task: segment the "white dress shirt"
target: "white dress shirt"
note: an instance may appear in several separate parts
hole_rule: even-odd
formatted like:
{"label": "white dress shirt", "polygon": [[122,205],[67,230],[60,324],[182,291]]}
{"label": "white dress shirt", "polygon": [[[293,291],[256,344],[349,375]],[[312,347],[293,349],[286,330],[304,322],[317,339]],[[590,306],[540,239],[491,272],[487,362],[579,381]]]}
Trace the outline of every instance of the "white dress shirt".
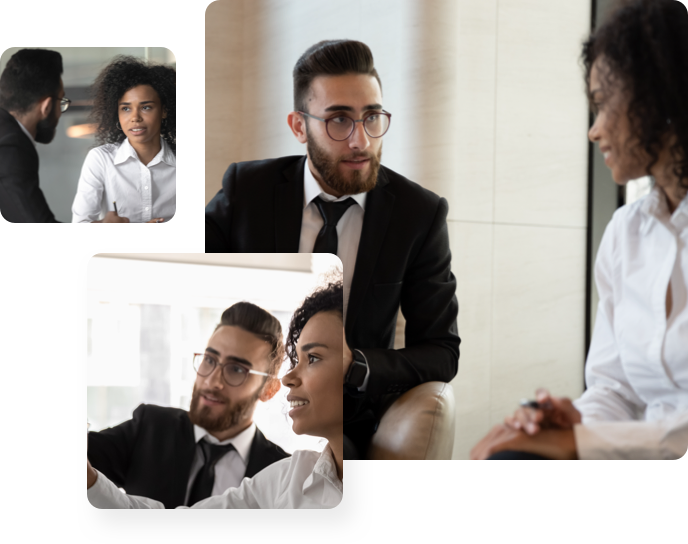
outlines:
{"label": "white dress shirt", "polygon": [[215,465],[215,474],[212,495],[220,495],[229,488],[239,486],[245,474],[249,458],[250,450],[256,431],[256,426],[253,422],[249,427],[234,437],[221,442],[199,426],[194,425],[194,432],[196,444],[196,448],[190,472],[184,504],[188,504],[188,500],[194,480],[204,464],[204,457],[199,442],[204,440],[214,445],[225,445],[232,444],[235,449],[222,456]]}
{"label": "white dress shirt", "polygon": [[342,216],[337,225],[338,246],[337,255],[343,263],[343,315],[345,320],[351,283],[354,271],[363,222],[367,192],[354,195],[347,195],[337,198],[324,192],[311,172],[306,159],[304,169],[304,206],[300,236],[299,253],[312,253],[317,236],[324,224],[324,221],[317,207],[312,201],[319,196],[326,201],[342,201],[350,197],[357,203],[349,207]]}
{"label": "white dress shirt", "polygon": [[[304,450],[295,451],[292,456],[273,463],[251,478],[245,478],[239,487],[227,489],[223,495],[210,497],[192,506],[192,508],[217,509],[237,508],[268,509],[299,509],[332,508],[338,505],[342,498],[343,486],[337,475],[331,449],[328,445],[322,453]],[[162,509],[165,505],[152,499],[124,494],[111,482],[102,473],[98,472],[96,483],[87,492],[89,502],[96,508],[121,509]]]}
{"label": "white dress shirt", "polygon": [[[319,196],[324,200],[329,202],[345,200],[350,197],[357,203],[350,206],[341,217],[336,227],[338,239],[337,255],[342,262],[343,270],[343,320],[346,322],[349,295],[353,276],[363,223],[367,193],[361,193],[354,195],[347,195],[337,198],[324,192],[310,170],[306,159],[304,169],[304,206],[299,248],[299,253],[312,253],[319,232],[324,224],[323,218],[313,200]],[[369,367],[362,386],[357,390],[365,391],[370,377]]]}
{"label": "white dress shirt", "polygon": [[[656,186],[646,197],[617,211],[605,232],[597,256],[595,274],[600,300],[586,368],[587,391],[574,403],[583,416],[583,424],[574,428],[579,458],[676,458],[685,454],[688,444],[688,197],[684,199],[671,215],[663,192]],[[672,310],[667,319],[666,310],[667,288],[671,282]]]}
{"label": "white dress shirt", "polygon": [[146,166],[140,161],[136,152],[127,139],[120,144],[106,144],[90,150],[83,165],[72,210],[73,216],[72,222],[91,222],[102,219],[107,211],[114,211],[114,201],[117,205],[117,212],[119,216],[128,218],[130,222],[145,222],[161,217],[167,222],[174,215],[176,207],[176,158],[168,144],[161,137],[161,150]]}

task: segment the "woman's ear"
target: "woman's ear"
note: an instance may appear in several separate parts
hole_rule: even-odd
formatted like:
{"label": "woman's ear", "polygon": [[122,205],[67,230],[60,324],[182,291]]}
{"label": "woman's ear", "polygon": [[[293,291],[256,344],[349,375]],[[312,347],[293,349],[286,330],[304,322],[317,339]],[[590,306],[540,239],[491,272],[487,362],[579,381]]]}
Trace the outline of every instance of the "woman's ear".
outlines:
{"label": "woman's ear", "polygon": [[166,119],[167,117],[167,109],[165,108],[163,108],[162,117],[162,119]]}

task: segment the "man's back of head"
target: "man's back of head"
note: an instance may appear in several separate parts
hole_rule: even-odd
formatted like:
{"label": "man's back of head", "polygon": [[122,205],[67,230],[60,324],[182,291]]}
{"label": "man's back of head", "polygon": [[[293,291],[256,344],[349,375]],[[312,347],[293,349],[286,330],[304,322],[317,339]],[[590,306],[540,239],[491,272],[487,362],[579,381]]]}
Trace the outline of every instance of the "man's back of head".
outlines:
{"label": "man's back of head", "polygon": [[22,49],[13,55],[8,62],[6,67],[0,76],[0,107],[14,114],[21,115],[26,113],[39,101],[47,97],[58,98],[63,70],[62,58],[59,52],[43,49]]}

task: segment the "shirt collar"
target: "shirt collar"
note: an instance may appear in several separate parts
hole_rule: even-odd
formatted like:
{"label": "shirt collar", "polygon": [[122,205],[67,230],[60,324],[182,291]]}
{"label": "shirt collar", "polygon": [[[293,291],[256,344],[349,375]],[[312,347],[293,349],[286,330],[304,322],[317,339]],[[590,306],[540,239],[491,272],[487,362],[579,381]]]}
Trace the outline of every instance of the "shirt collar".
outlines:
{"label": "shirt collar", "polygon": [[304,494],[309,489],[319,484],[322,480],[326,480],[338,490],[343,493],[343,482],[338,478],[332,450],[328,444],[323,451],[315,465],[312,472],[305,481],[302,488]]}
{"label": "shirt collar", "polygon": [[33,145],[36,147],[36,143],[33,137],[26,128],[20,121],[15,118],[16,123],[17,122],[21,129],[27,136]]}
{"label": "shirt collar", "polygon": [[[176,157],[165,140],[161,136],[161,149],[147,166],[147,167],[151,167],[161,162],[163,162],[170,166],[175,167],[176,165]],[[137,160],[139,160],[136,152],[129,142],[130,141],[126,138],[120,145],[114,156],[113,162],[116,165],[123,163],[130,158]]]}
{"label": "shirt collar", "polygon": [[243,461],[247,464],[252,443],[257,429],[254,422],[248,428],[231,438],[221,442],[216,438],[208,433],[205,429],[194,424],[194,428],[195,442],[198,443],[202,438],[214,445],[225,445],[232,444]]}
{"label": "shirt collar", "polygon": [[323,191],[321,187],[313,175],[308,165],[308,159],[306,159],[304,169],[304,209],[314,199],[319,196],[326,201],[339,201],[344,200],[349,197],[353,198],[364,211],[365,209],[365,205],[367,193],[361,193],[354,195],[344,195],[339,198],[337,198]]}
{"label": "shirt collar", "polygon": [[655,184],[648,195],[644,198],[641,204],[641,210],[647,215],[652,217],[665,225],[671,224],[679,232],[688,226],[688,194],[680,203],[676,210],[670,214],[666,197],[662,189]]}

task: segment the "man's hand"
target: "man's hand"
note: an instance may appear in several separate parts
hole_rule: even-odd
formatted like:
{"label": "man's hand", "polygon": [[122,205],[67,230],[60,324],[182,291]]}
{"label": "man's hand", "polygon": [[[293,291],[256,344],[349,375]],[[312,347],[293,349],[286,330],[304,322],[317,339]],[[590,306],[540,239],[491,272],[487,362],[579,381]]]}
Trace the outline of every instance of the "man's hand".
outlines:
{"label": "man's hand", "polygon": [[89,489],[96,483],[97,477],[97,473],[90,464],[90,460],[89,462],[87,458],[87,489]]}
{"label": "man's hand", "polygon": [[353,354],[346,341],[346,335],[343,331],[344,338],[343,345],[343,373],[344,379],[353,361]]}
{"label": "man's hand", "polygon": [[519,430],[501,424],[495,426],[471,451],[470,458],[476,460],[483,460],[500,451],[516,451],[537,454],[550,459],[577,459],[577,453],[573,429],[543,429],[534,436],[530,436]]}
{"label": "man's hand", "polygon": [[562,397],[552,397],[546,389],[538,389],[536,393],[536,399],[541,408],[520,407],[512,416],[505,417],[504,424],[514,430],[521,430],[530,435],[535,435],[543,429],[560,429],[571,430],[575,424],[581,423],[581,415],[572,403],[570,399]]}
{"label": "man's hand", "polygon": [[86,488],[87,490],[92,488],[98,478],[98,474],[93,468],[90,461],[88,459],[88,430],[89,426],[87,421],[86,423]]}

